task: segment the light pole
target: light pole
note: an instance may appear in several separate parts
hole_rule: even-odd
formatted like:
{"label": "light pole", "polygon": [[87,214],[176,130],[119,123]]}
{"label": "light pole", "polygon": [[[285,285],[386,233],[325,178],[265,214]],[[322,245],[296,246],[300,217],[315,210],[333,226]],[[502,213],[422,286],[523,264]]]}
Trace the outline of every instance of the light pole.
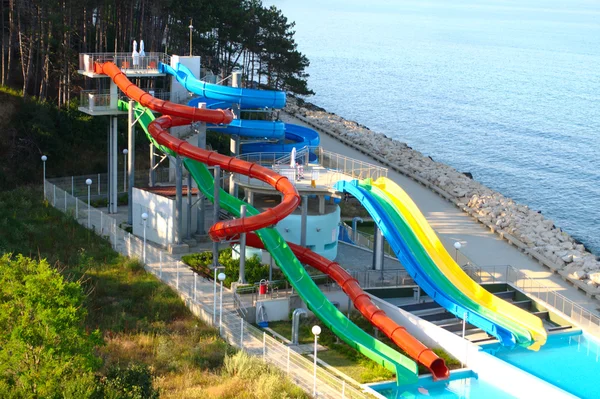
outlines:
{"label": "light pole", "polygon": [[218,278],[221,284],[220,291],[220,300],[219,321],[219,333],[221,334],[222,327],[222,323],[223,303],[223,283],[227,276],[223,273],[219,273]]}
{"label": "light pole", "polygon": [[88,229],[89,229],[91,225],[90,221],[91,217],[91,194],[90,190],[91,188],[92,180],[88,178],[85,182],[87,186],[88,192],[88,216],[87,225]]}
{"label": "light pole", "polygon": [[192,24],[192,19],[190,19],[190,24],[188,27],[190,31],[189,42],[189,51],[191,57],[192,55],[192,38],[193,28],[194,28]]}
{"label": "light pole", "polygon": [[124,192],[127,192],[127,159],[128,149],[123,149],[122,154],[123,152],[124,158],[124,167],[123,165],[124,173]]}
{"label": "light pole", "polygon": [[455,253],[455,262],[458,263],[458,252],[461,248],[462,246],[460,242],[456,242],[454,243]]}
{"label": "light pole", "polygon": [[143,262],[145,265],[146,261],[146,228],[148,216],[148,214],[144,212],[141,216],[143,221]]}
{"label": "light pole", "polygon": [[318,336],[320,335],[321,331],[321,330],[320,326],[316,325],[314,326],[313,326],[311,330],[314,335],[315,338],[314,343],[314,369],[313,390],[313,396],[316,397],[317,375],[317,346]]}
{"label": "light pole", "polygon": [[46,198],[46,166],[47,156],[43,155],[41,158],[41,159],[43,163],[43,195],[44,201]]}

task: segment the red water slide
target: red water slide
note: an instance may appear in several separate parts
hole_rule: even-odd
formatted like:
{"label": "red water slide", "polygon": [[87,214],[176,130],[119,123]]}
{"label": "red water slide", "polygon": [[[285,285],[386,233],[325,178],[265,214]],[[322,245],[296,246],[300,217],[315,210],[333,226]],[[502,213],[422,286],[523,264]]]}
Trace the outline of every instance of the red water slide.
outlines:
{"label": "red water slide", "polygon": [[[295,210],[300,202],[300,198],[293,184],[286,178],[269,169],[256,164],[204,150],[172,136],[168,133],[168,128],[190,124],[193,120],[214,123],[229,123],[233,118],[231,111],[201,109],[173,103],[155,98],[132,83],[128,79],[115,64],[108,62],[99,66],[98,71],[108,75],[127,96],[154,111],[165,114],[154,121],[148,128],[149,132],[157,142],[178,154],[212,166],[219,166],[225,170],[255,178],[267,183],[284,195],[280,204],[254,216],[218,222],[212,226],[209,232],[211,239],[216,241],[226,239],[242,233],[248,233],[247,240],[248,245],[263,249],[263,242],[254,234],[249,232],[274,225]],[[443,360],[408,333],[405,328],[399,326],[386,315],[384,311],[376,307],[354,279],[338,264],[326,259],[304,247],[289,243],[291,249],[301,262],[306,263],[329,275],[338,283],[353,302],[356,308],[374,325],[382,331],[395,343],[413,358],[427,367],[436,379],[448,378],[449,372]]]}
{"label": "red water slide", "polygon": [[128,79],[114,63],[108,62],[101,65],[100,71],[109,76],[120,89],[130,98],[138,102],[142,105],[164,115],[156,119],[149,127],[149,132],[158,143],[167,147],[179,155],[193,159],[211,166],[219,166],[225,170],[260,180],[272,186],[284,196],[281,203],[258,215],[245,218],[217,222],[210,228],[209,235],[215,241],[219,241],[247,232],[274,225],[294,211],[300,203],[300,198],[293,184],[286,178],[265,167],[215,152],[202,149],[170,135],[167,130],[174,126],[187,125],[194,121],[199,121],[213,123],[229,123],[233,118],[231,111],[201,109],[173,103],[155,98],[132,83]]}
{"label": "red water slide", "polygon": [[[388,317],[384,311],[380,309],[372,302],[370,297],[362,290],[357,281],[337,263],[329,260],[304,247],[288,242],[289,247],[300,261],[313,267],[332,278],[349,297],[358,311],[375,326],[411,357],[429,369],[435,379],[448,379],[449,371],[443,359],[439,358],[434,352],[408,333],[406,329]],[[246,235],[246,244],[253,247],[264,249],[264,245],[258,236],[252,232]]]}

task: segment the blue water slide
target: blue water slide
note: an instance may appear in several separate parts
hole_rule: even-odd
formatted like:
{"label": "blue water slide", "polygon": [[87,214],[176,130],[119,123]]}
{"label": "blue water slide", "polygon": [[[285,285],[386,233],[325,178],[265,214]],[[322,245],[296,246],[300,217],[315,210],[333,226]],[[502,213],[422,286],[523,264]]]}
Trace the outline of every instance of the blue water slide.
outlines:
{"label": "blue water slide", "polygon": [[242,153],[267,152],[273,152],[286,153],[291,152],[292,148],[299,150],[304,147],[317,147],[320,143],[320,138],[318,133],[312,129],[298,125],[285,123],[285,138],[286,142],[280,143],[248,143],[242,145]]}
{"label": "blue water slide", "polygon": [[175,68],[160,62],[158,68],[160,73],[166,73],[175,77],[179,83],[189,91],[198,95],[204,98],[226,102],[230,104],[234,103],[239,104],[242,109],[273,108],[279,109],[284,107],[286,102],[286,96],[285,92],[230,87],[208,83],[196,79],[191,71],[179,62]]}
{"label": "blue water slide", "polygon": [[[272,108],[281,108],[285,106],[286,97],[284,92],[235,88],[202,82],[198,80],[188,68],[181,64],[177,64],[176,68],[160,63],[158,68],[161,72],[171,74],[189,91],[200,96],[192,99],[187,104],[193,107],[197,107],[199,103],[206,103],[207,108],[213,109],[218,108],[228,108],[234,103],[240,104],[241,109]],[[259,138],[279,141],[275,143],[271,142],[259,143],[246,143],[241,146],[241,153],[270,152],[279,152],[284,153],[291,152],[293,148],[300,149],[306,147],[317,147],[320,143],[319,134],[313,129],[293,124],[284,123],[280,121],[269,121],[237,119],[226,126],[214,125],[210,127],[226,134],[237,135],[244,137]]]}
{"label": "blue water slide", "polygon": [[377,200],[376,196],[358,185],[358,180],[351,181],[340,181],[335,184],[335,189],[352,195],[362,204],[372,217],[394,251],[399,260],[416,283],[435,301],[451,313],[460,318],[479,328],[498,339],[503,345],[513,347],[516,343],[516,337],[507,329],[491,321],[470,307],[462,297],[457,297],[450,293],[441,285],[445,278],[443,275],[437,275],[434,270],[424,269],[411,249],[403,239],[400,232],[402,228],[396,223],[386,207]]}

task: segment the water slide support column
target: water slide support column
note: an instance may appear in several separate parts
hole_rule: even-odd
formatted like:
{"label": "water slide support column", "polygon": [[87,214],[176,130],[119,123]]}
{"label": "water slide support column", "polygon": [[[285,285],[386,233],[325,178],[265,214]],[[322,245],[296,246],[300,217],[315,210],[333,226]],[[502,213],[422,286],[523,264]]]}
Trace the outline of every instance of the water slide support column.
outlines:
{"label": "water slide support column", "polygon": [[[205,212],[206,208],[205,199],[203,193],[199,190],[197,191],[199,192],[198,197],[199,207],[197,215],[197,234],[204,235],[206,231],[205,230]],[[202,149],[206,149],[206,123],[196,123],[197,135],[198,133],[197,142],[197,146]],[[206,103],[199,103],[198,108],[206,109]]]}
{"label": "water slide support column", "polygon": [[[239,276],[238,283],[245,284],[247,283],[245,276],[245,269],[246,233],[240,234],[239,247],[240,254],[239,263]],[[240,218],[246,218],[246,210],[247,208],[245,204],[240,207]]]}
{"label": "water slide support column", "polygon": [[192,177],[190,173],[188,173],[187,180],[187,213],[186,222],[187,222],[186,226],[187,232],[186,237],[188,240],[191,239],[192,221]]}
{"label": "water slide support column", "polygon": [[[230,151],[232,157],[236,157],[240,155],[240,137],[237,135],[232,135],[230,141]],[[241,83],[242,71],[233,71],[232,74],[231,87],[241,87]],[[229,194],[237,198],[238,194],[238,187],[234,180],[234,176],[235,175],[231,174],[229,184]],[[234,119],[240,119],[241,115],[240,104],[232,104],[232,110],[234,114]]]}
{"label": "water slide support column", "polygon": [[301,246],[306,247],[307,237],[307,225],[308,203],[308,196],[306,195],[302,195],[301,200]]}
{"label": "water slide support column", "polygon": [[154,146],[152,142],[149,144],[150,160],[149,183],[149,187],[154,187],[156,182],[155,169],[156,165],[155,163],[154,150]]}
{"label": "water slide support column", "polygon": [[109,213],[113,214],[117,213],[117,180],[118,158],[117,143],[118,139],[117,130],[117,116],[111,116],[110,149],[110,165],[109,172],[110,170],[109,178],[110,200],[110,206]]}
{"label": "water slide support column", "polygon": [[175,236],[175,244],[180,246],[182,237],[182,197],[182,162],[181,158],[178,154],[176,157],[176,198],[175,221],[175,230],[174,228]]}
{"label": "water slide support column", "polygon": [[135,165],[135,128],[134,101],[129,101],[128,120],[128,146],[127,163],[128,191],[128,214],[127,223],[132,226],[133,222],[133,194]]}
{"label": "water slide support column", "polygon": [[383,270],[383,236],[381,230],[375,225],[374,237],[373,256],[373,270]]}

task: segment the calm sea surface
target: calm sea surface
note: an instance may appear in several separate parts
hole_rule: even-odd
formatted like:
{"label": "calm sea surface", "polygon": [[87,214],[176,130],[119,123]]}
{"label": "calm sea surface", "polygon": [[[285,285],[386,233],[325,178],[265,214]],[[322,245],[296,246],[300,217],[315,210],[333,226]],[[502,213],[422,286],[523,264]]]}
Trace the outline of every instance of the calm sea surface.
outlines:
{"label": "calm sea surface", "polygon": [[300,50],[311,60],[309,85],[317,94],[309,100],[335,113],[403,141],[436,160],[451,165],[460,171],[470,171],[478,181],[543,213],[599,255],[600,248],[600,1],[530,1],[491,1],[311,0],[264,1],[279,7],[289,19],[296,22],[296,38]]}

